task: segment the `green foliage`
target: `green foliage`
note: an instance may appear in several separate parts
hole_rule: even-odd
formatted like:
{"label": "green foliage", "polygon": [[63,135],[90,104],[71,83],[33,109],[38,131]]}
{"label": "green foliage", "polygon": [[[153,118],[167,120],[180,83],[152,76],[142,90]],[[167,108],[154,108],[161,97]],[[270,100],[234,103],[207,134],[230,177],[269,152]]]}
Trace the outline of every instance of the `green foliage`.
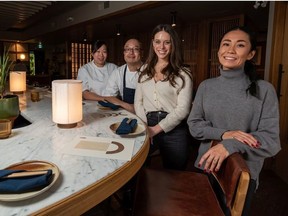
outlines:
{"label": "green foliage", "polygon": [[5,91],[6,83],[10,68],[12,64],[12,61],[10,61],[9,50],[8,48],[7,51],[5,46],[4,49],[3,54],[4,55],[0,56],[0,95],[2,99],[4,96]]}

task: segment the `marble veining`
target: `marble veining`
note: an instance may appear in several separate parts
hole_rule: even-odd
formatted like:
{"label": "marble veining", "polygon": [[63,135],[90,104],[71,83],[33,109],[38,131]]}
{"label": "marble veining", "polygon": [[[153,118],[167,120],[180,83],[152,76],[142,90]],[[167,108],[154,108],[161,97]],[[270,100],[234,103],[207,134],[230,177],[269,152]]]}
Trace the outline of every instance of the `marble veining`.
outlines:
{"label": "marble veining", "polygon": [[[61,174],[56,183],[48,190],[42,194],[26,200],[9,202],[5,201],[0,201],[0,215],[11,216],[15,215],[19,216],[23,215],[27,215],[67,197],[76,192],[98,181],[124,165],[128,161],[114,160],[102,158],[80,156],[64,154],[62,152],[63,147],[71,142],[71,140],[77,136],[112,137],[119,138],[120,136],[112,132],[109,127],[112,123],[119,122],[124,118],[129,117],[136,118],[140,121],[137,117],[122,109],[115,111],[101,109],[96,101],[83,101],[83,119],[74,129],[60,129],[52,120],[52,115],[51,111],[52,107],[51,97],[51,93],[43,90],[40,94],[41,101],[37,102],[31,102],[29,93],[19,96],[21,113],[25,118],[32,122],[32,124],[18,129],[13,129],[10,137],[6,139],[0,140],[0,150],[1,154],[0,165],[0,170],[12,164],[30,160],[42,160],[51,162],[55,164],[59,167]],[[145,137],[144,133],[136,137],[130,138],[135,140],[133,155],[135,155],[144,143]]]}

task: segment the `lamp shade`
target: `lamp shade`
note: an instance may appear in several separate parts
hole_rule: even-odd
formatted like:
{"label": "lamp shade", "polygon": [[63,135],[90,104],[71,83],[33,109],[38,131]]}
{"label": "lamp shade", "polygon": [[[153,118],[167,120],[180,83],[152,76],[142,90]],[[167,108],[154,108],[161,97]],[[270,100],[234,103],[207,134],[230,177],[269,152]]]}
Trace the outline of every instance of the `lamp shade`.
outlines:
{"label": "lamp shade", "polygon": [[54,80],[52,83],[52,118],[53,122],[57,123],[59,128],[71,128],[77,126],[77,122],[81,121],[83,116],[82,105],[82,80]]}
{"label": "lamp shade", "polygon": [[9,75],[9,79],[10,91],[13,92],[21,92],[26,91],[26,71],[11,71]]}

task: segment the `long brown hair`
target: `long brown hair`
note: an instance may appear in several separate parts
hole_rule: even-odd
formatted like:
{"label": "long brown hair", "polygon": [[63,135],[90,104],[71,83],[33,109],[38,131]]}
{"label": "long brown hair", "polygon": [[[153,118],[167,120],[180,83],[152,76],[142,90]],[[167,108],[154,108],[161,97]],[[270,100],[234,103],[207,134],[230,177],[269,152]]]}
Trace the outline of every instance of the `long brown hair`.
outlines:
{"label": "long brown hair", "polygon": [[[139,77],[138,82],[144,82],[153,78],[155,74],[155,70],[154,68],[158,60],[158,58],[155,52],[154,51],[153,44],[153,40],[156,34],[161,31],[165,31],[166,32],[170,35],[171,39],[171,43],[172,47],[170,57],[169,55],[169,60],[168,65],[164,68],[163,68],[161,72],[164,76],[165,77],[164,81],[169,81],[174,88],[176,84],[175,79],[176,77],[180,77],[182,79],[183,83],[182,87],[181,85],[181,90],[185,85],[185,81],[183,75],[180,74],[180,70],[184,71],[192,80],[192,74],[188,67],[185,67],[183,61],[183,57],[181,51],[181,45],[180,40],[177,33],[171,26],[172,25],[165,24],[161,24],[156,26],[152,32],[152,39],[150,45],[148,57],[145,64],[146,66],[144,70],[141,73]],[[147,75],[148,77],[146,80],[142,80],[143,75]]]}

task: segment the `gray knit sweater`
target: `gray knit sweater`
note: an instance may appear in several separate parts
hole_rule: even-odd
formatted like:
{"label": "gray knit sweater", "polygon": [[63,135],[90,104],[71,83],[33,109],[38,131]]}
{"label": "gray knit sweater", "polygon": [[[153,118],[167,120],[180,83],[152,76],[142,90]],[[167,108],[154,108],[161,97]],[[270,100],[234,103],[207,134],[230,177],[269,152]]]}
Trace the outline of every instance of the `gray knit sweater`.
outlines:
{"label": "gray knit sweater", "polygon": [[251,178],[258,181],[259,174],[263,165],[264,159],[275,155],[281,150],[279,134],[279,110],[277,96],[274,87],[269,82],[262,80],[258,80],[259,92],[259,99],[249,94],[246,90],[251,82],[242,69],[236,70],[224,71],[220,69],[221,76],[215,78],[207,79],[200,84],[196,94],[192,109],[187,121],[189,126],[190,132],[195,138],[202,141],[199,149],[199,153],[195,165],[197,165],[202,155],[209,149],[211,140],[220,140],[223,133],[229,130],[240,130],[252,134],[261,144],[260,149],[253,148],[234,139],[230,139],[222,140],[221,142],[230,154],[237,152],[242,153],[251,173]]}

